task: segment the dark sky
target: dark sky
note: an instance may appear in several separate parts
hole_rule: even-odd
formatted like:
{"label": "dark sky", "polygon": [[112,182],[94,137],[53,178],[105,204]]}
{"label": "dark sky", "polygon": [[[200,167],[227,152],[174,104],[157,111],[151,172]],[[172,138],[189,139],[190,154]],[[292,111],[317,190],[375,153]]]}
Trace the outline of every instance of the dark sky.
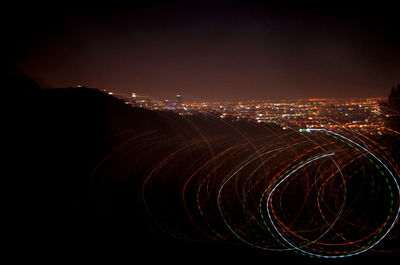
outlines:
{"label": "dark sky", "polygon": [[19,2],[10,7],[2,23],[5,27],[6,45],[4,52],[8,68],[31,77],[43,88],[83,85],[98,88],[108,88],[116,92],[129,94],[133,91],[156,98],[172,98],[176,94],[182,94],[186,100],[263,99],[321,97],[387,96],[391,87],[400,81],[400,13],[395,6],[381,1],[375,3],[328,1],[303,1],[309,3],[285,4],[280,1],[154,1],[148,0],[134,3],[103,2],[38,2],[25,4]]}

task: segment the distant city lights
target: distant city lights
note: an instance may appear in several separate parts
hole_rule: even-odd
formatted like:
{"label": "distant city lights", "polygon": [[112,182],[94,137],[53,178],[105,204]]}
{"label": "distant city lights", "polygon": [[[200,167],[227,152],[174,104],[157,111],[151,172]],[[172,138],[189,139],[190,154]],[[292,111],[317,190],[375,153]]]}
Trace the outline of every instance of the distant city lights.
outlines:
{"label": "distant city lights", "polygon": [[[318,99],[280,100],[258,100],[231,102],[227,101],[223,102],[200,102],[184,103],[184,96],[180,94],[176,94],[175,99],[154,100],[133,92],[130,97],[108,91],[104,91],[110,94],[123,99],[125,103],[134,107],[146,108],[152,110],[167,110],[176,112],[182,115],[191,115],[204,112],[213,113],[222,119],[239,120],[253,120],[259,123],[272,123],[278,125],[283,129],[293,129],[302,132],[307,132],[311,129],[326,128],[324,129],[344,128],[358,131],[363,133],[372,134],[380,134],[384,125],[383,116],[379,105],[383,98],[364,98],[342,99],[328,99],[324,98]],[[385,112],[385,116],[390,115]]]}

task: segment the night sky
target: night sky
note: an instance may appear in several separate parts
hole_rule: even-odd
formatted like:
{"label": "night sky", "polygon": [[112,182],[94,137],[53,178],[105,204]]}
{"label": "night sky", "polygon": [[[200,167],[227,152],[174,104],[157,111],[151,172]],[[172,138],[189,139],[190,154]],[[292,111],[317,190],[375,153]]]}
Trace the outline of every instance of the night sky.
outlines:
{"label": "night sky", "polygon": [[43,88],[66,87],[81,85],[97,88],[107,88],[116,92],[129,94],[133,92],[158,99],[171,98],[181,93],[185,100],[224,100],[273,99],[318,97],[352,97],[387,96],[392,86],[400,82],[400,13],[393,4],[386,4],[382,1],[374,3],[359,2],[360,4],[336,1],[307,1],[308,4],[281,4],[271,1],[142,1],[138,3],[97,2],[83,3],[71,1],[66,2],[26,3],[19,2],[10,6],[2,19],[6,47],[3,51],[7,70],[29,76]]}

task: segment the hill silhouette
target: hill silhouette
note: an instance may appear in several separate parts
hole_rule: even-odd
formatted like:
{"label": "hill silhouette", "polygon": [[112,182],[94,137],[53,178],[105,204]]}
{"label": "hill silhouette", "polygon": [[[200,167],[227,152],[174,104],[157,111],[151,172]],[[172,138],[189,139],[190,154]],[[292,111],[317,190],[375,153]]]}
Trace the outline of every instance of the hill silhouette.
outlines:
{"label": "hill silhouette", "polygon": [[[142,257],[155,261],[160,255],[180,263],[186,262],[186,258],[192,255],[199,260],[206,260],[212,257],[223,259],[232,255],[230,247],[211,242],[203,242],[181,241],[170,238],[162,233],[152,224],[138,199],[142,182],[146,172],[153,163],[161,159],[171,145],[177,147],[198,137],[223,134],[238,138],[242,137],[229,125],[221,123],[217,118],[207,115],[200,115],[187,118],[172,112],[152,111],[130,107],[122,101],[98,90],[89,88],[66,88],[41,90],[31,79],[20,76],[12,76],[5,87],[10,93],[8,105],[7,141],[10,145],[7,182],[5,195],[8,218],[9,245],[20,251],[42,256],[41,249],[52,252],[51,256],[95,253],[97,260],[101,255],[109,256],[120,255]],[[130,141],[139,136],[149,137],[141,151],[129,146]],[[250,134],[261,130],[249,122],[239,122],[235,124]],[[113,153],[112,161],[106,160]],[[132,173],[132,163],[136,166]],[[152,145],[152,139],[158,143]]]}

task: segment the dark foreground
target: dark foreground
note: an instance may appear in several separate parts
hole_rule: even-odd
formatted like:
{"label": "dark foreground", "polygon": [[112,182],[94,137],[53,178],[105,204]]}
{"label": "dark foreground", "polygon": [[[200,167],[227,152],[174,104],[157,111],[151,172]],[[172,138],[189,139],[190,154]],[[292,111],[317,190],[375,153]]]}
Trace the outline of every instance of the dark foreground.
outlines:
{"label": "dark foreground", "polygon": [[[232,241],[223,242],[212,240],[190,227],[179,198],[171,198],[169,190],[180,189],[183,185],[178,177],[175,182],[158,180],[157,185],[152,184],[150,194],[155,195],[149,203],[161,217],[160,225],[149,215],[147,205],[143,203],[143,182],[171,151],[199,140],[206,141],[193,147],[193,153],[181,160],[181,164],[167,169],[163,174],[174,176],[192,170],[189,165],[195,165],[199,158],[208,159],[205,153],[216,151],[223,146],[251,138],[255,139],[269,132],[279,133],[279,127],[263,127],[248,121],[222,121],[211,115],[201,115],[182,117],[174,113],[133,109],[117,99],[93,89],[59,89],[43,91],[32,86],[27,90],[10,99],[6,120],[4,144],[7,158],[3,172],[3,186],[4,201],[3,217],[8,222],[2,227],[6,234],[7,251],[16,259],[37,259],[57,262],[72,259],[90,262],[117,261],[140,262],[171,262],[175,264],[200,263],[251,263],[275,264],[279,262],[294,262],[302,264],[352,264],[356,262],[386,262],[399,254],[370,252],[354,257],[330,260],[306,257],[290,252],[265,251]],[[392,249],[398,245],[398,238],[392,238],[381,243]],[[152,203],[158,199],[167,202],[162,204]],[[164,222],[170,227],[172,231],[165,231]],[[173,232],[182,227],[183,235]],[[167,203],[170,208],[164,210]],[[160,215],[165,212],[166,217]]]}

